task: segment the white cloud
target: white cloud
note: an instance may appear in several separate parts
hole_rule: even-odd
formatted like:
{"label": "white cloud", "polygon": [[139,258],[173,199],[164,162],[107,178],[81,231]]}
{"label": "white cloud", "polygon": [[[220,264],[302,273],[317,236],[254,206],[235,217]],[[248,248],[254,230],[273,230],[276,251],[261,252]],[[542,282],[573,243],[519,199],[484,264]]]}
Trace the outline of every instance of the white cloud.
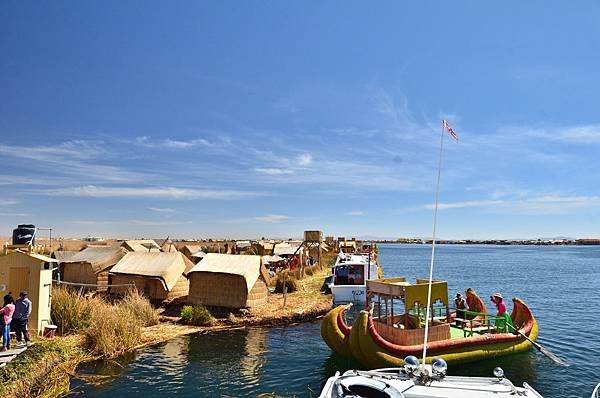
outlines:
{"label": "white cloud", "polygon": [[0,206],[9,206],[14,205],[20,203],[16,200],[12,199],[0,199]]}
{"label": "white cloud", "polygon": [[133,219],[128,220],[76,220],[71,222],[75,224],[86,225],[121,225],[125,226],[129,225],[154,226],[184,225],[193,223],[190,221],[177,221],[171,220],[167,221],[147,220]]}
{"label": "white cloud", "polygon": [[32,215],[33,214],[27,213],[14,213],[0,212],[0,216],[7,217],[31,217]]}
{"label": "white cloud", "polygon": [[[517,197],[500,200],[486,200],[466,201],[450,203],[439,203],[439,209],[442,210],[468,208],[491,208],[493,211],[526,214],[562,214],[586,208],[594,208],[600,205],[600,196],[572,196],[550,195],[537,195],[539,196]],[[429,204],[422,207],[429,210],[433,209],[435,205]]]}
{"label": "white cloud", "polygon": [[546,129],[530,129],[526,131],[528,135],[538,138],[543,138],[548,140],[585,144],[595,144],[600,143],[600,124],[589,124],[585,125],[570,126]]}
{"label": "white cloud", "polygon": [[306,153],[299,155],[297,158],[297,163],[301,166],[309,166],[312,162],[312,155],[307,153]]}
{"label": "white cloud", "polygon": [[105,152],[102,148],[102,142],[80,140],[67,141],[57,145],[35,146],[20,146],[0,145],[0,155],[4,155],[13,157],[24,158],[41,161],[55,161],[65,157],[83,160],[84,159],[92,159],[97,157],[101,154]]}
{"label": "white cloud", "polygon": [[287,175],[292,174],[295,172],[293,170],[282,168],[255,168],[254,170],[259,173],[273,176],[282,175]]}
{"label": "white cloud", "polygon": [[[466,201],[451,203],[439,203],[438,209],[442,210],[447,209],[468,208],[477,207],[484,207],[505,204],[506,202],[502,200],[479,200],[477,201]],[[434,209],[435,205],[433,204],[428,204],[423,207],[429,210]]]}
{"label": "white cloud", "polygon": [[349,215],[354,216],[363,216],[367,215],[367,213],[363,211],[352,211],[348,213]]}
{"label": "white cloud", "polygon": [[148,207],[149,210],[154,211],[160,213],[175,213],[176,211],[175,209],[169,208],[162,208],[152,207]]}
{"label": "white cloud", "polygon": [[162,188],[138,187],[111,187],[89,185],[85,186],[41,190],[38,192],[51,196],[83,197],[106,198],[157,198],[180,199],[217,199],[221,200],[230,199],[238,199],[257,196],[259,195],[253,192],[234,190],[189,189],[185,188],[166,187]]}
{"label": "white cloud", "polygon": [[229,144],[229,139],[223,138],[219,141],[212,141],[202,138],[198,138],[187,140],[180,140],[168,138],[164,139],[153,139],[147,136],[140,136],[135,138],[135,143],[148,148],[157,148],[180,149],[182,150],[203,147],[207,148],[210,147],[225,146]]}
{"label": "white cloud", "polygon": [[102,143],[90,141],[78,140],[80,141],[69,141],[58,145],[22,147],[18,146],[0,145],[0,156],[31,160],[26,166],[37,169],[42,173],[48,173],[48,166],[52,167],[52,172],[61,175],[76,176],[88,180],[92,179],[100,181],[125,182],[146,177],[148,175],[123,169],[119,167],[94,163],[92,161],[101,157],[106,158],[110,157],[111,153],[103,148]]}
{"label": "white cloud", "polygon": [[290,216],[272,214],[272,215],[261,216],[253,217],[254,220],[262,222],[276,223],[288,220]]}

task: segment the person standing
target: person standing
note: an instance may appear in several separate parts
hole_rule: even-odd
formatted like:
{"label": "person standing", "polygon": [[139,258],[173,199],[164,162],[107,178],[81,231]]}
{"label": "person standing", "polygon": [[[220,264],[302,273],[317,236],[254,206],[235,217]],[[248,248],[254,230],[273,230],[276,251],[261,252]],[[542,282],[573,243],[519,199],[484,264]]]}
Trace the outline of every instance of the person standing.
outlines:
{"label": "person standing", "polygon": [[495,320],[496,332],[511,332],[515,330],[512,320],[510,316],[507,312],[506,304],[504,302],[503,297],[500,293],[496,293],[490,297],[491,301],[493,302],[497,310],[497,314]]}
{"label": "person standing", "polygon": [[491,301],[495,304],[497,311],[497,316],[503,316],[506,312],[507,310],[506,305],[503,300],[503,296],[499,293],[495,293],[494,295],[490,296]]}
{"label": "person standing", "polygon": [[4,296],[4,306],[0,310],[0,328],[2,332],[3,343],[1,351],[7,351],[10,347],[10,326],[13,314],[15,310],[14,299],[10,294]]}
{"label": "person standing", "polygon": [[15,332],[17,342],[21,343],[23,336],[26,344],[30,343],[30,337],[28,329],[28,320],[31,314],[32,310],[32,302],[28,298],[28,293],[24,291],[20,293],[19,298],[15,303],[15,311],[13,315],[12,322],[12,327]]}

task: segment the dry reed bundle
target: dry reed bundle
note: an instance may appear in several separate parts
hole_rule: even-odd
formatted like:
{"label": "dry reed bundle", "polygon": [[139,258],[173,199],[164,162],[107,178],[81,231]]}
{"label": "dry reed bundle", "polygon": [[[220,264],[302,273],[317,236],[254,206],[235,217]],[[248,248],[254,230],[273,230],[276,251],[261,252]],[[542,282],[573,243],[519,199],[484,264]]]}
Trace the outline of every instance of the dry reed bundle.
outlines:
{"label": "dry reed bundle", "polygon": [[299,283],[297,277],[286,269],[278,274],[275,285],[275,293],[283,293],[284,283],[287,287],[287,292],[290,293],[297,291],[299,288]]}
{"label": "dry reed bundle", "polygon": [[128,310],[141,322],[142,326],[152,326],[159,323],[159,316],[148,300],[135,289],[130,289],[120,301],[115,304]]}
{"label": "dry reed bundle", "polygon": [[92,309],[89,327],[84,331],[85,341],[85,345],[93,354],[100,355],[110,358],[117,356],[135,347],[140,343],[142,334],[142,322],[129,308],[117,306],[112,306],[106,303],[101,304]]}
{"label": "dry reed bundle", "polygon": [[81,293],[66,287],[55,287],[52,291],[51,317],[55,325],[57,325],[59,334],[63,335],[78,332],[88,328],[90,321],[90,314],[93,307],[103,303],[101,299],[86,297]]}

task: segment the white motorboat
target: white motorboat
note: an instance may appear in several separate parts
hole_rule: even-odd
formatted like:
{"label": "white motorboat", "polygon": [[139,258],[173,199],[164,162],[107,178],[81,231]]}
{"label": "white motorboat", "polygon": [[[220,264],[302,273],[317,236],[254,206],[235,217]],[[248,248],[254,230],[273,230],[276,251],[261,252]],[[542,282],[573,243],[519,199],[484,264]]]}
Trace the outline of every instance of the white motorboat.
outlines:
{"label": "white motorboat", "polygon": [[364,302],[366,291],[366,280],[379,279],[380,273],[379,266],[371,251],[364,253],[358,253],[348,254],[340,252],[333,267],[331,281],[328,286],[332,293],[334,304],[356,302]]}
{"label": "white motorboat", "polygon": [[405,358],[405,366],[401,368],[388,368],[369,371],[350,370],[340,375],[338,371],[335,376],[329,378],[324,387],[319,398],[419,398],[440,397],[453,398],[492,397],[498,398],[519,396],[524,397],[543,397],[525,382],[522,387],[517,387],[509,380],[504,377],[504,371],[500,368],[494,369],[494,377],[476,377],[446,376],[447,365],[443,359],[435,359],[431,365],[420,366],[417,358],[413,356]]}

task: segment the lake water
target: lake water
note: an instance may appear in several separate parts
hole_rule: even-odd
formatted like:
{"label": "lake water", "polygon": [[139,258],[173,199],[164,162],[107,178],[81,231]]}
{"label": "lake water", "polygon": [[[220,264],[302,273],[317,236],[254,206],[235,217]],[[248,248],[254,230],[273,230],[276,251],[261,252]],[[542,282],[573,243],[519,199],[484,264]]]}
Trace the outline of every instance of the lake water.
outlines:
{"label": "lake water", "polygon": [[[435,278],[448,280],[451,295],[472,286],[484,299],[498,290],[506,298],[519,297],[525,300],[537,318],[540,328],[538,342],[571,363],[569,367],[556,366],[535,350],[494,360],[462,365],[450,366],[449,374],[490,376],[494,366],[501,366],[516,385],[526,381],[546,397],[589,397],[595,384],[600,382],[600,322],[598,304],[600,297],[600,246],[474,246],[440,245],[437,249]],[[250,397],[273,393],[281,396],[316,397],[326,379],[337,371],[358,366],[332,354],[320,337],[319,324],[315,322],[276,328],[256,328],[182,337],[119,358],[118,362],[99,362],[81,367],[82,372],[114,375],[109,382],[96,386],[72,380],[72,389],[90,396],[115,398],[129,396],[160,397],[175,395],[182,397],[209,397],[216,396]],[[430,245],[379,245],[379,258],[385,276],[428,277]]]}

